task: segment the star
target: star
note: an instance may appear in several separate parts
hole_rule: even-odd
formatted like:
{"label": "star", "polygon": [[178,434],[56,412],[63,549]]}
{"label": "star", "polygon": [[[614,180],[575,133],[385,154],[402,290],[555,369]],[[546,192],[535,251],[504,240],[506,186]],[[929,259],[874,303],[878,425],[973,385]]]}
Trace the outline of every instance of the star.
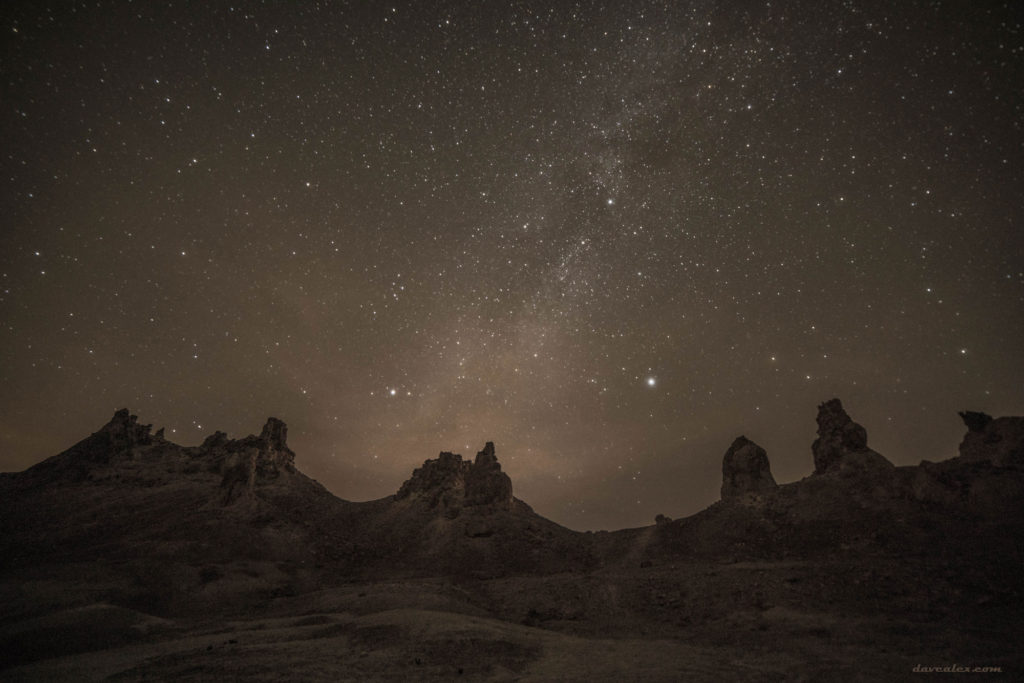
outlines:
{"label": "star", "polygon": [[[607,11],[534,12],[514,2],[488,2],[485,22],[474,2],[447,0],[442,8],[415,2],[401,12],[371,3],[261,3],[233,12],[215,3],[50,8],[41,23],[32,3],[9,3],[4,101],[7,113],[0,211],[10,225],[0,255],[1,414],[14,426],[0,431],[0,469],[24,469],[95,431],[97,416],[126,405],[144,421],[228,429],[274,414],[293,425],[297,449],[333,492],[353,501],[391,495],[417,464],[441,451],[495,441],[522,500],[564,513],[556,522],[591,529],[647,524],[658,511],[680,516],[714,500],[721,484],[712,477],[680,482],[675,462],[719,457],[744,427],[772,445],[772,467],[799,474],[814,418],[799,410],[838,395],[867,429],[895,415],[885,456],[897,464],[914,464],[919,453],[948,451],[950,406],[995,411],[1018,407],[1024,360],[1013,343],[1024,277],[1012,256],[1024,252],[1024,208],[1018,200],[1020,135],[1007,108],[1020,99],[1013,64],[1020,12],[1014,3],[990,3],[985,12],[933,12],[922,22],[918,2],[863,7],[858,22],[841,26],[807,2],[776,3],[710,23],[686,4],[638,0]],[[633,506],[578,482],[609,478],[624,457],[645,470]],[[383,452],[372,482],[346,476],[361,454]],[[73,52],[60,48],[62,35],[77,36]]]}

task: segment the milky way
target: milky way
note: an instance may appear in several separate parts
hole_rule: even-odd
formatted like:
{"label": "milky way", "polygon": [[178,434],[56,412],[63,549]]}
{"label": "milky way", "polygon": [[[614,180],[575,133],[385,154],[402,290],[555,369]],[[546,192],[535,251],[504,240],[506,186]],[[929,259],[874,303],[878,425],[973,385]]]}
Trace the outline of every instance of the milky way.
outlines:
{"label": "milky way", "polygon": [[810,474],[815,405],[836,395],[868,432],[871,446],[901,465],[954,456],[962,428],[956,410],[1024,414],[1024,232],[1021,227],[1023,14],[1018,3],[645,3],[79,3],[7,2],[2,6],[2,235],[0,239],[0,468],[20,470],[84,437],[124,405],[180,443],[194,444],[217,428],[237,437],[256,431],[269,414],[286,420],[299,467],[345,499],[363,500],[392,494],[417,464],[445,449],[471,456],[491,439],[518,495],[546,516],[574,528],[618,528],[691,513],[718,499],[721,456],[739,433],[764,446],[781,483]]}

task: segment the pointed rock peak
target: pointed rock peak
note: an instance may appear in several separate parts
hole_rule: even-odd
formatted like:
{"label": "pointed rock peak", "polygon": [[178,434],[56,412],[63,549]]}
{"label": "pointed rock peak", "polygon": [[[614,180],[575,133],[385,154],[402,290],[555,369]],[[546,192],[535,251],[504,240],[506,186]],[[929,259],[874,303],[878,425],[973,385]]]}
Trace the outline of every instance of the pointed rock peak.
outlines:
{"label": "pointed rock peak", "polygon": [[267,460],[271,470],[276,471],[276,467],[282,467],[288,470],[294,470],[295,453],[287,446],[287,424],[281,420],[273,417],[269,417],[262,430],[259,440],[261,444],[260,449],[260,458]]}
{"label": "pointed rock peak", "polygon": [[125,425],[133,423],[137,420],[137,416],[131,415],[129,409],[123,408],[116,411],[111,419],[104,428],[109,428],[118,425]]}
{"label": "pointed rock peak", "polygon": [[289,450],[286,443],[287,435],[287,424],[281,420],[274,417],[269,417],[261,432],[260,439],[266,443],[275,450]]}
{"label": "pointed rock peak", "polygon": [[757,444],[747,438],[743,435],[736,437],[727,452],[735,452],[748,446],[752,446],[756,448],[760,448]]}
{"label": "pointed rock peak", "polygon": [[98,434],[104,434],[108,440],[113,452],[118,453],[129,451],[133,446],[149,444],[151,440],[150,431],[153,425],[141,425],[137,423],[137,416],[131,414],[127,408],[123,408],[116,411],[110,421],[99,430]]}
{"label": "pointed rock peak", "polygon": [[507,474],[503,473],[495,455],[495,450],[493,442],[487,442],[483,450],[478,452],[473,466],[466,477],[465,499],[467,505],[486,505],[501,509],[511,509],[513,503],[512,484]]}
{"label": "pointed rock peak", "polygon": [[[138,425],[136,416],[130,414],[129,409],[121,409],[116,411],[111,419],[97,431],[65,451],[59,456],[69,456],[72,460],[106,464],[122,459],[132,459],[134,455],[134,447],[152,444],[152,438],[150,434],[151,425]],[[84,470],[76,464],[73,468],[73,476],[84,476]]]}
{"label": "pointed rock peak", "polygon": [[964,411],[958,413],[964,423],[968,428],[970,432],[983,432],[987,426],[993,419],[991,416],[983,412],[969,411]]}
{"label": "pointed rock peak", "polygon": [[287,445],[287,425],[282,421],[271,416],[265,424],[259,437],[252,435],[236,440],[229,440],[226,434],[218,431],[205,440],[201,448],[220,460],[223,474],[220,486],[224,492],[223,503],[228,505],[239,499],[252,500],[259,485],[278,479],[282,474],[296,471],[294,464],[295,454]]}
{"label": "pointed rock peak", "polygon": [[817,432],[818,437],[812,445],[815,468],[815,474],[821,474],[834,469],[865,469],[875,466],[893,467],[885,458],[867,447],[867,434],[865,428],[851,419],[837,397],[819,405],[816,419],[818,426]]}
{"label": "pointed rock peak", "polygon": [[744,436],[739,436],[733,442],[725,454],[723,460],[723,477],[721,495],[723,500],[763,493],[775,489],[777,485],[770,471],[770,464],[765,450]]}
{"label": "pointed rock peak", "polygon": [[843,407],[840,399],[834,398],[819,405],[816,419],[818,426],[818,436],[825,436],[837,431],[843,431],[847,432],[846,436],[851,440],[848,445],[859,448],[866,447],[867,439],[866,430],[861,426],[853,421]]}
{"label": "pointed rock peak", "polygon": [[500,465],[497,460],[495,453],[495,448],[493,442],[487,442],[485,445],[483,450],[477,453],[474,465],[477,467],[496,468],[500,471]]}

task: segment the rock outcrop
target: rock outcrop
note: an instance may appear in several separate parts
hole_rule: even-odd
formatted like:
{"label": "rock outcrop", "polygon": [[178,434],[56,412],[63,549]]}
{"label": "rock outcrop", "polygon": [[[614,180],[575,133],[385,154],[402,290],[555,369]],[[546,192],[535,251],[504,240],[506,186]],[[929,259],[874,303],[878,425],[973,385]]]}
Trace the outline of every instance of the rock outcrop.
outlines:
{"label": "rock outcrop", "polygon": [[488,442],[473,462],[463,460],[461,455],[442,451],[437,459],[429,459],[419,468],[414,471],[412,477],[404,483],[395,496],[396,500],[415,498],[425,503],[432,508],[439,508],[449,517],[457,517],[462,507],[483,506],[507,510],[513,507],[512,485],[510,478],[502,471],[496,457],[493,443]]}
{"label": "rock outcrop", "polygon": [[295,453],[287,446],[286,440],[287,436],[287,426],[285,422],[274,417],[269,417],[263,428],[260,436],[261,448],[261,453],[276,466],[288,468],[294,466]]}
{"label": "rock outcrop", "polygon": [[259,437],[252,435],[236,440],[229,440],[224,432],[216,432],[205,440],[199,448],[199,456],[218,463],[223,474],[220,486],[224,491],[224,503],[229,504],[244,494],[251,495],[258,482],[277,478],[284,472],[294,472],[294,452],[286,445],[287,427],[283,421],[270,416],[265,424]]}
{"label": "rock outcrop", "polygon": [[776,489],[777,485],[770,471],[770,464],[765,450],[745,437],[741,436],[736,438],[725,454],[722,465],[723,477],[721,489],[721,496],[723,500],[742,498],[750,494],[761,494]]}
{"label": "rock outcrop", "polygon": [[225,432],[220,431],[216,431],[205,439],[204,440],[199,449],[210,450],[224,446],[229,441],[228,436]]}
{"label": "rock outcrop", "polygon": [[33,474],[22,481],[22,485],[29,486],[34,482],[41,483],[51,480],[79,481],[89,479],[94,471],[114,467],[121,463],[134,460],[140,449],[165,443],[160,429],[155,436],[150,434],[152,425],[139,424],[135,415],[131,415],[128,409],[116,410],[111,420],[98,430],[61,453],[36,464],[27,471]]}
{"label": "rock outcrop", "polygon": [[268,419],[259,436],[250,435],[240,439],[230,439],[225,432],[217,431],[205,438],[200,446],[184,447],[165,440],[163,427],[151,435],[152,425],[139,423],[128,409],[119,409],[103,427],[65,451],[34,466],[27,471],[31,476],[22,479],[22,486],[40,485],[53,480],[102,482],[106,481],[135,482],[150,486],[163,485],[180,476],[187,476],[201,472],[220,477],[223,504],[231,503],[245,492],[251,493],[257,484],[274,480],[284,472],[295,473],[294,452],[286,445],[287,427],[283,421],[272,417]]}
{"label": "rock outcrop", "polygon": [[472,464],[467,461],[463,461],[461,455],[442,451],[437,458],[426,460],[421,467],[415,469],[410,479],[404,482],[395,496],[396,500],[414,498],[422,501],[430,508],[458,509],[465,496],[465,477]]}
{"label": "rock outcrop", "polygon": [[127,408],[116,411],[110,421],[99,430],[73,447],[77,451],[76,455],[98,462],[107,462],[118,457],[132,457],[133,451],[136,447],[152,444],[153,438],[150,434],[152,425],[142,425],[137,423],[137,416],[131,414]]}
{"label": "rock outcrop", "polygon": [[478,505],[487,505],[503,509],[510,509],[513,501],[512,486],[510,478],[502,471],[495,455],[495,451],[493,442],[487,442],[483,450],[477,453],[475,460],[466,477],[465,504],[469,506]]}
{"label": "rock outcrop", "polygon": [[883,456],[867,447],[867,432],[863,426],[853,421],[844,409],[838,397],[819,405],[817,418],[818,430],[818,437],[812,445],[815,468],[815,474],[822,474],[833,471],[846,470],[862,470],[895,467]]}
{"label": "rock outcrop", "polygon": [[1020,515],[1024,492],[1024,417],[1003,417],[994,419],[984,412],[967,411],[959,413],[968,430],[959,447],[960,456],[940,462],[922,461],[915,470],[911,482],[911,494],[914,499],[927,503],[964,509],[996,519],[1003,519]]}
{"label": "rock outcrop", "polygon": [[959,414],[968,429],[959,447],[960,458],[967,462],[987,462],[1000,467],[1015,465],[1024,465],[1024,417],[1001,417],[995,419],[983,412],[966,411]]}

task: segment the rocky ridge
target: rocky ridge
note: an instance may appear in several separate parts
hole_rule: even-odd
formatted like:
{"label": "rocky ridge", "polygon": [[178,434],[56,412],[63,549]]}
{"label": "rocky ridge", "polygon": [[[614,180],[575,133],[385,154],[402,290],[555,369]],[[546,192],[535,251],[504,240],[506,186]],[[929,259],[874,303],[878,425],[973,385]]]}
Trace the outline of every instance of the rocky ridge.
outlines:
{"label": "rocky ridge", "polygon": [[[183,555],[223,563],[233,556],[312,566],[350,576],[373,576],[381,573],[491,576],[515,572],[552,572],[593,564],[584,537],[539,516],[525,503],[513,496],[512,482],[499,463],[493,443],[488,442],[472,461],[446,452],[417,468],[395,495],[368,502],[350,502],[337,498],[295,468],[295,454],[287,443],[287,424],[271,416],[258,434],[235,439],[218,430],[194,448],[174,444],[122,408],[101,429],[65,451],[21,473],[0,475],[0,532],[7,532],[12,562],[36,562],[59,555],[68,560],[93,556],[98,537],[135,562],[165,556],[172,563]],[[58,546],[36,540],[53,534],[67,539]],[[39,531],[32,536],[20,532],[29,528]],[[130,518],[124,517],[124,507],[133,510]]]}
{"label": "rocky ridge", "polygon": [[[614,563],[616,543],[630,542],[632,556],[735,552],[737,543],[748,553],[800,554],[804,529],[825,524],[841,531],[815,540],[816,551],[835,547],[859,522],[868,527],[887,515],[902,519],[921,514],[925,506],[935,514],[957,511],[990,518],[1017,510],[1024,495],[1024,418],[993,418],[981,412],[960,413],[968,429],[957,458],[937,463],[924,460],[919,466],[897,467],[868,446],[867,430],[851,418],[837,398],[819,405],[817,437],[811,447],[815,471],[803,480],[781,485],[774,480],[766,450],[743,435],[734,440],[722,458],[721,502],[691,517],[674,520],[659,514],[650,542],[638,547],[634,529],[613,533],[614,541],[568,530],[536,515],[526,503],[514,497],[512,483],[498,461],[493,442],[488,442],[472,461],[447,451],[423,462],[393,496],[361,504],[340,500],[297,471],[284,422],[271,416],[258,434],[233,440],[218,430],[194,448],[175,445],[124,409],[118,410],[107,424],[66,451],[19,474],[3,474],[0,480],[12,495],[42,487],[61,487],[70,496],[109,487],[135,486],[140,504],[163,496],[192,496],[200,510],[232,509],[238,519],[270,520],[269,529],[287,529],[296,540],[284,543],[277,531],[261,548],[291,557],[300,537],[319,562],[349,571],[404,567],[417,573],[443,566],[444,571],[458,571],[460,563],[482,572],[561,570],[569,556],[585,565]],[[104,507],[97,498],[95,516]]]}
{"label": "rocky ridge", "polygon": [[432,509],[438,509],[450,518],[457,517],[463,508],[482,505],[503,510],[511,510],[514,502],[511,479],[501,469],[496,457],[493,442],[487,442],[483,450],[478,452],[474,461],[463,461],[461,456],[450,452],[442,452],[437,459],[429,459],[412,473],[412,477],[403,484],[395,496],[395,500],[417,499]]}
{"label": "rocky ridge", "polygon": [[295,474],[295,453],[287,446],[287,425],[275,417],[268,418],[259,436],[251,435],[238,439],[229,439],[226,433],[217,430],[196,447],[183,447],[166,440],[163,428],[152,434],[152,424],[140,424],[136,415],[132,415],[128,409],[119,409],[103,427],[65,451],[30,468],[19,479],[23,485],[49,484],[56,481],[75,482],[111,479],[142,482],[152,485],[169,482],[176,477],[193,475],[201,471],[219,476],[219,488],[223,491],[222,502],[228,504],[244,497],[251,499],[257,486],[277,478],[284,473]]}
{"label": "rocky ridge", "polygon": [[897,467],[868,446],[867,430],[851,418],[837,398],[820,404],[817,416],[818,434],[811,448],[815,470],[802,480],[779,485],[775,483],[766,451],[745,437],[738,437],[723,456],[721,500],[692,516],[672,521],[660,515],[640,557],[653,566],[680,558],[744,558],[749,560],[818,557],[855,551],[863,555],[948,553],[955,552],[942,545],[946,537],[965,538],[979,555],[992,552],[992,535],[1000,537],[1024,515],[1024,468],[1019,455],[1024,447],[1023,418],[991,418],[981,413],[963,413],[968,430],[957,457],[941,462],[922,461],[919,465]]}
{"label": "rocky ridge", "polygon": [[[1020,576],[1024,507],[1021,419],[963,413],[968,430],[957,458],[898,468],[867,447],[867,433],[835,399],[819,406],[813,473],[798,481],[776,484],[765,449],[744,436],[733,440],[722,460],[722,500],[694,515],[674,520],[662,515],[649,527],[592,533],[573,532],[539,516],[517,498],[490,442],[471,461],[449,452],[424,462],[394,495],[360,504],[339,499],[298,471],[283,421],[270,418],[259,433],[235,440],[217,431],[197,447],[179,447],[123,409],[98,431],[62,453],[20,473],[0,477],[0,668],[148,639],[145,628],[187,629],[214,618],[251,620],[237,635],[197,646],[183,641],[180,656],[142,663],[123,677],[138,679],[142,673],[252,672],[253,634],[263,634],[294,657],[282,671],[306,665],[333,679],[334,668],[377,662],[391,680],[395,661],[405,662],[410,679],[424,676],[424,620],[460,614],[451,640],[436,645],[437,678],[458,674],[444,667],[472,641],[481,663],[507,644],[477,647],[492,635],[514,633],[531,644],[538,633],[596,638],[595,652],[657,637],[657,644],[702,642],[713,648],[706,680],[721,680],[723,660],[761,651],[770,667],[788,647],[795,658],[778,680],[801,678],[811,652],[833,657],[842,642],[844,662],[876,661],[872,680],[906,668],[893,647],[921,656],[923,638],[931,638],[930,658],[962,660],[964,654],[1013,652],[1024,602]],[[309,656],[292,653],[294,632],[279,645],[277,625],[267,629],[269,613],[287,617],[288,628],[308,629]],[[381,619],[408,619],[407,630],[381,630]],[[325,642],[349,655],[322,660]],[[355,615],[366,616],[366,628],[339,623]],[[678,679],[678,657],[671,657],[666,680]],[[390,652],[396,637],[404,644],[401,656]]]}
{"label": "rocky ridge", "polygon": [[913,500],[947,505],[981,503],[982,509],[995,498],[1007,498],[1002,494],[987,495],[992,476],[1005,475],[1009,481],[1015,472],[1024,465],[1024,418],[1016,417],[993,418],[985,413],[970,411],[960,412],[961,417],[968,429],[960,445],[957,457],[938,463],[925,460],[917,466],[896,467],[880,454],[867,447],[867,430],[850,417],[837,398],[820,404],[817,417],[818,437],[811,446],[815,468],[810,478],[779,487],[772,476],[766,450],[743,436],[736,438],[723,457],[721,499],[730,502],[762,503],[781,490],[801,485],[808,491],[820,486],[817,481],[833,478],[837,473],[857,484],[849,485],[829,484],[855,498],[870,487],[874,502],[881,505],[887,500]]}

